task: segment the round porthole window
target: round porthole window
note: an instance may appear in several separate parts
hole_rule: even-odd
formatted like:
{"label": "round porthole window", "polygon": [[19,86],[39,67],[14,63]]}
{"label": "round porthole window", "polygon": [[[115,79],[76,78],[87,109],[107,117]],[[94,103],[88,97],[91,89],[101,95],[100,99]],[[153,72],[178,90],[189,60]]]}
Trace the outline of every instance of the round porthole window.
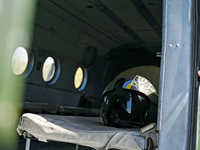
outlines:
{"label": "round porthole window", "polygon": [[75,73],[74,80],[74,85],[77,90],[80,91],[84,89],[86,84],[87,78],[87,70],[80,67],[78,67]]}
{"label": "round porthole window", "polygon": [[58,59],[55,59],[51,57],[47,57],[47,58],[44,63],[43,66],[42,70],[42,74],[43,80],[49,84],[50,85],[54,84],[57,80],[59,76],[60,72],[60,64]]}
{"label": "round porthole window", "polygon": [[23,47],[18,47],[14,52],[12,58],[12,63],[11,61],[12,67],[12,72],[16,75],[24,75],[22,76],[27,77],[30,73],[33,67],[34,63],[34,58],[32,54],[29,61],[29,57],[28,54],[25,48]]}
{"label": "round porthole window", "polygon": [[22,47],[18,47],[15,51],[12,58],[12,70],[15,75],[19,75],[23,73],[26,69],[28,64],[28,54],[26,50],[24,50],[26,49]]}

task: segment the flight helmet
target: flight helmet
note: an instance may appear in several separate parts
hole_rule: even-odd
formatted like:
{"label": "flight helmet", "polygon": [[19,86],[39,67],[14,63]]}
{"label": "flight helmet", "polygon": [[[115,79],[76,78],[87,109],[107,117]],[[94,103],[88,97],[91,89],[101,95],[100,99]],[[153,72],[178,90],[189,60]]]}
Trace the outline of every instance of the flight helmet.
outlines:
{"label": "flight helmet", "polygon": [[156,90],[152,84],[145,78],[141,76],[137,75],[124,75],[119,77],[118,77],[111,81],[105,89],[102,96],[101,115],[104,122],[104,125],[123,128],[138,127],[142,127],[152,122],[156,122],[157,118],[157,112],[158,94]]}

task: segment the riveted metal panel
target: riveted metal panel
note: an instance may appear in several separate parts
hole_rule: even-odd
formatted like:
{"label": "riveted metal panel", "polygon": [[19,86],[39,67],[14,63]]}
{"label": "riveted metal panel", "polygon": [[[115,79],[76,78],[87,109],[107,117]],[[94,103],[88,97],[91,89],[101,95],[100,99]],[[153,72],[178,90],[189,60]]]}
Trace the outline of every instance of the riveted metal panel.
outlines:
{"label": "riveted metal panel", "polygon": [[187,148],[188,133],[189,127],[189,112],[191,95],[191,91],[192,84],[191,80],[192,76],[192,65],[191,61],[192,57],[192,27],[193,23],[192,12],[192,0],[183,1],[181,0],[171,1],[173,0],[164,0],[163,5],[163,30],[162,53],[161,71],[160,82],[159,112],[158,119],[159,141],[159,150],[186,150]]}

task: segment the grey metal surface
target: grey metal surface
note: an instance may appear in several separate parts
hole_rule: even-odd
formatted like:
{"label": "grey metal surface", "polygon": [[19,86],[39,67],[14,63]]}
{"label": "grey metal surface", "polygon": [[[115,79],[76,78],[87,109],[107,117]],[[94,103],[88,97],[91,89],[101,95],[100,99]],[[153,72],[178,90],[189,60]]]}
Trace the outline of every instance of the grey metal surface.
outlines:
{"label": "grey metal surface", "polygon": [[159,143],[158,150],[186,150],[187,148],[188,133],[189,127],[189,110],[191,95],[191,91],[192,84],[191,80],[192,76],[192,66],[191,62],[192,50],[192,27],[193,23],[192,12],[192,0],[183,1],[181,0],[172,1],[170,0],[164,0],[163,9],[163,30],[162,53],[161,71],[160,82],[159,112],[158,121],[159,139]]}

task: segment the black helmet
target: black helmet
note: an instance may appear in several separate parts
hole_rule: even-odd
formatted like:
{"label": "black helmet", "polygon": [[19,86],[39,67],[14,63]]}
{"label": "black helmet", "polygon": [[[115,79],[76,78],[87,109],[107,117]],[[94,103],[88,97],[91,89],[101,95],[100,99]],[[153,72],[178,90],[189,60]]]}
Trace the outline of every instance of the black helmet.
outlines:
{"label": "black helmet", "polygon": [[108,84],[103,93],[102,102],[102,117],[105,125],[110,126],[127,128],[125,127],[141,127],[147,125],[147,124],[152,122],[156,122],[157,118],[157,107],[158,95],[156,90],[152,84],[145,78],[141,76],[137,75],[123,75],[125,76],[118,77]]}

